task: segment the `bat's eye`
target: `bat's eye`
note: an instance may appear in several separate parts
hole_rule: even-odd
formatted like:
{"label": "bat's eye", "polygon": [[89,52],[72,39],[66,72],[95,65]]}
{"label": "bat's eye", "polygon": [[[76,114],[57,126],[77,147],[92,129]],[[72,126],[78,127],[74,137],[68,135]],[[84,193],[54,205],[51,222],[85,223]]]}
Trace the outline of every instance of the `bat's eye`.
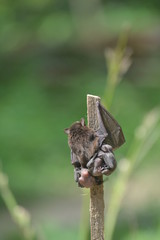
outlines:
{"label": "bat's eye", "polygon": [[93,134],[92,133],[89,137],[89,140],[92,141],[95,139],[95,135]]}

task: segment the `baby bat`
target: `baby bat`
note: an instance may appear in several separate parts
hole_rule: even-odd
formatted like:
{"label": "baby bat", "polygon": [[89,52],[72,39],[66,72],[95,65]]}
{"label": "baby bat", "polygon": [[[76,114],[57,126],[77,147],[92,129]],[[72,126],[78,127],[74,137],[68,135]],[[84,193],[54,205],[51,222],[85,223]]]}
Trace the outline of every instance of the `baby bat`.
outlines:
{"label": "baby bat", "polygon": [[76,122],[72,124],[70,128],[65,129],[65,131],[68,135],[68,143],[71,150],[71,162],[74,167],[75,177],[75,181],[78,182],[79,186],[83,187],[90,187],[95,184],[100,184],[98,177],[102,175],[102,174],[109,175],[113,172],[116,167],[116,161],[112,150],[117,148],[121,146],[125,141],[123,133],[121,128],[117,122],[107,110],[97,101],[97,114],[99,127],[96,131],[86,126],[83,117],[80,122]]}

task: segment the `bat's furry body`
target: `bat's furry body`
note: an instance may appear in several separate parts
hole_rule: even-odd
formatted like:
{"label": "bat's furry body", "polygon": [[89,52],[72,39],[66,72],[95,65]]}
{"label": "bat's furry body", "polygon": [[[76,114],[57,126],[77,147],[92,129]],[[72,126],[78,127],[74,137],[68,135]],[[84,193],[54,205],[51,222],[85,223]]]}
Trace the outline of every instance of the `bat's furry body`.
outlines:
{"label": "bat's furry body", "polygon": [[98,151],[99,145],[99,138],[95,133],[93,130],[82,124],[82,120],[81,122],[77,122],[73,124],[70,128],[68,137],[68,141],[69,145],[73,152],[76,156],[82,167],[85,168],[89,160],[92,158],[96,151]]}

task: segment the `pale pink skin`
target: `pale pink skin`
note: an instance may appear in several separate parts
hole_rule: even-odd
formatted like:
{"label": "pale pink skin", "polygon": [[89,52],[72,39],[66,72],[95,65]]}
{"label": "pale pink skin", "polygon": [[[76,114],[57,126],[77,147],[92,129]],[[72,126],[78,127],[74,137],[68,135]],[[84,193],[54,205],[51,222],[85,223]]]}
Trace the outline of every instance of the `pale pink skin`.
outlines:
{"label": "pale pink skin", "polygon": [[81,177],[79,178],[79,182],[83,187],[90,188],[96,184],[95,179],[93,176],[92,177],[88,171],[88,169],[83,168],[81,171]]}

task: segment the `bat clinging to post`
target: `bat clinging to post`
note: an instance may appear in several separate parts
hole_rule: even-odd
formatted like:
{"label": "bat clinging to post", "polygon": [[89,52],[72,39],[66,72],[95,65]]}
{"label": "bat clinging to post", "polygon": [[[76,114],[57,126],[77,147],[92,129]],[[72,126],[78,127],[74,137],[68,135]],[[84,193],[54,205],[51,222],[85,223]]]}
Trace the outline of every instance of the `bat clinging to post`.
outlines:
{"label": "bat clinging to post", "polygon": [[76,122],[72,124],[70,128],[65,129],[65,133],[67,133],[68,137],[68,143],[71,150],[71,160],[73,167],[74,165],[75,180],[80,187],[90,187],[96,184],[100,184],[99,176],[105,175],[109,175],[115,170],[116,166],[116,161],[114,157],[113,150],[121,146],[125,141],[123,133],[121,128],[117,122],[107,110],[97,101],[97,114],[99,127],[96,131],[86,126],[83,117],[80,122]]}

